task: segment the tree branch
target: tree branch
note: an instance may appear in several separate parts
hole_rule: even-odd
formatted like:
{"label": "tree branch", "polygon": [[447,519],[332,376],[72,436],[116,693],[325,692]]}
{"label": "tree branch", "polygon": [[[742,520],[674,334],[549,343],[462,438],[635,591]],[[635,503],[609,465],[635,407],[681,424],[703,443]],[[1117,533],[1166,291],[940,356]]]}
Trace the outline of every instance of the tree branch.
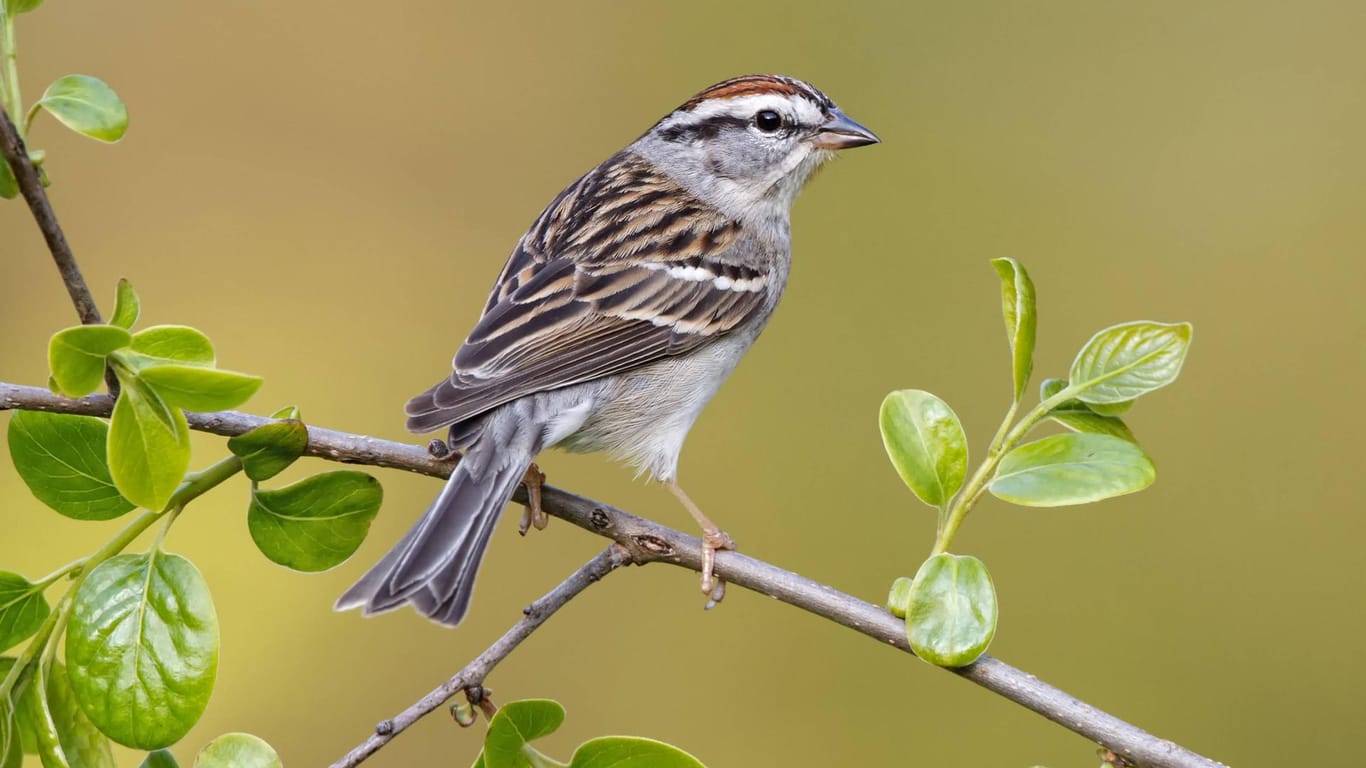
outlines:
{"label": "tree branch", "polygon": [[103,322],[97,306],[77,265],[73,254],[51,206],[37,170],[30,160],[22,138],[7,112],[0,108],[0,152],[8,163],[23,195],[43,235],[82,323],[95,324]]}
{"label": "tree branch", "polygon": [[[994,657],[985,655],[969,666],[948,670],[1100,744],[1133,763],[1154,768],[1219,768],[1224,765],[1145,731],[1076,698]],[[738,552],[718,551],[714,571],[728,582],[764,594],[837,623],[909,653],[904,623],[882,608],[802,576]],[[546,485],[541,502],[546,512],[618,543],[635,563],[664,562],[694,570],[702,568],[701,540],[608,505]],[[308,454],[332,460],[401,469],[438,477],[448,477],[454,461],[433,459],[423,448],[309,426]],[[0,382],[0,410],[21,409],[108,416],[114,400],[102,394],[72,401],[40,388]],[[236,412],[186,413],[192,428],[221,435],[237,435],[272,420]],[[514,499],[524,503],[525,491],[520,488]]]}
{"label": "tree branch", "polygon": [[449,679],[393,718],[380,723],[366,740],[333,764],[330,768],[354,768],[415,722],[433,711],[455,695],[482,685],[490,671],[552,615],[589,586],[618,568],[634,561],[626,549],[614,543],[572,574],[564,582],[523,610],[524,616],[486,650]]}

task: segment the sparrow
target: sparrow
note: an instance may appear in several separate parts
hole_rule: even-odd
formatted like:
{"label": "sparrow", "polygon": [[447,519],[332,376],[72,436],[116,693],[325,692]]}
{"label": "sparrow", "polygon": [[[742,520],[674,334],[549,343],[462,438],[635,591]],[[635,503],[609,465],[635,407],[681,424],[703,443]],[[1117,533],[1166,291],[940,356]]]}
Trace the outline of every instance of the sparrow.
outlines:
{"label": "sparrow", "polygon": [[734,548],[733,541],[698,508],[678,484],[678,461],[685,437],[703,409],[769,321],[787,282],[790,265],[790,208],[812,172],[844,149],[878,143],[875,134],[845,115],[828,96],[806,82],[780,75],[749,75],[723,81],[698,93],[555,197],[520,239],[495,283],[481,316],[455,355],[451,374],[406,404],[407,429],[420,434],[446,427],[448,446],[464,454],[441,492],[414,526],[336,602],[337,611],[360,607],[367,616],[411,604],[419,613],[443,625],[455,626],[467,613],[478,569],[496,523],[519,483],[531,490],[530,521],[542,528],[536,455],[552,446],[575,452],[602,452],[631,464],[668,488],[701,526],[704,551],[702,591],[719,601],[725,585],[712,577],[715,551]]}

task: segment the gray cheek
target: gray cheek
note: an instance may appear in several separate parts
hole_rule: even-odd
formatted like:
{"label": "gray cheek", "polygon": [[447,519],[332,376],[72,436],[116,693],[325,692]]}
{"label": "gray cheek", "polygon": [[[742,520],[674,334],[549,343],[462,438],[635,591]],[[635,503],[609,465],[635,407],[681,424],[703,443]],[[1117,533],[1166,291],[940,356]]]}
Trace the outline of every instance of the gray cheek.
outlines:
{"label": "gray cheek", "polygon": [[758,141],[755,137],[741,134],[734,136],[732,141],[721,143],[710,147],[705,157],[706,171],[720,178],[735,179],[761,177],[783,157],[784,147],[775,143]]}

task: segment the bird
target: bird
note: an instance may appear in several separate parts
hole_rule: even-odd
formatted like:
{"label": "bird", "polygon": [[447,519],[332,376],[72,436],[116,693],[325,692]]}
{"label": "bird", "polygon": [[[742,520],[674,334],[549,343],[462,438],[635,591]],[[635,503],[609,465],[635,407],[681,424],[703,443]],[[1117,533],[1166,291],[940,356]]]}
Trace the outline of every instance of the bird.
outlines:
{"label": "bird", "polygon": [[679,456],[687,434],[702,410],[767,324],[788,281],[791,258],[790,209],[810,174],[842,150],[879,143],[875,134],[844,114],[826,94],[799,78],[760,73],[732,78],[706,88],[660,119],[644,134],[558,193],[517,243],[495,283],[480,317],[454,356],[451,374],[406,403],[407,429],[418,434],[446,428],[448,446],[463,453],[445,486],[416,524],[335,603],[336,610],[361,608],[367,616],[409,605],[441,625],[456,626],[468,610],[479,566],[497,521],[519,484],[527,484],[532,503],[522,525],[544,526],[536,455],[553,446],[573,452],[601,452],[631,465],[667,487],[701,527],[704,555],[700,587],[715,603],[724,595],[724,583],[713,576],[715,552],[735,548],[732,539],[706,516],[677,483]]}

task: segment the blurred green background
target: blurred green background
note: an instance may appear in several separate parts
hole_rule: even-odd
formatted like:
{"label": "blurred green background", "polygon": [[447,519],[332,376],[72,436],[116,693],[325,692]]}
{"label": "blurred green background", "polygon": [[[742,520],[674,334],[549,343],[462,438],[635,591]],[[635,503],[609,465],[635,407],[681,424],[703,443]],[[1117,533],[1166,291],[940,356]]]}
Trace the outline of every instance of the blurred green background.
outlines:
{"label": "blurred green background", "polygon": [[[105,311],[121,275],[142,292],[145,323],[192,323],[215,338],[221,365],[266,376],[255,412],[296,402],[310,423],[408,441],[401,404],[442,375],[512,244],[552,195],[703,86],[740,72],[775,71],[810,79],[884,140],[827,168],[796,204],[794,273],[776,321],[696,426],[681,465],[689,493],[752,554],[880,603],[893,577],[912,574],[930,546],[934,524],[887,465],[875,424],[886,391],[915,386],[943,395],[960,413],[978,456],[1008,402],[1009,366],[991,257],[1013,255],[1030,268],[1042,303],[1036,376],[1060,375],[1091,332],[1126,319],[1193,320],[1197,335],[1182,379],[1140,403],[1128,419],[1159,467],[1159,481],[1146,493],[1079,508],[1025,510],[987,499],[956,542],[992,568],[1003,608],[992,653],[1141,726],[1235,765],[1347,765],[1360,727],[1366,662],[1354,649],[1365,625],[1358,483],[1366,316],[1360,300],[1366,237],[1366,5],[1358,2],[578,3],[105,3],[53,0],[19,22],[20,68],[30,103],[52,78],[75,71],[102,76],[126,98],[133,122],[120,146],[102,147],[39,117],[31,143],[47,151],[53,201]],[[497,698],[556,697],[570,717],[546,747],[563,758],[581,739],[612,732],[655,736],[684,746],[712,766],[817,765],[1094,766],[1091,744],[1012,704],[870,640],[763,597],[734,589],[721,609],[703,613],[694,574],[659,566],[619,573],[576,600],[494,673]],[[176,752],[186,761],[212,736],[234,729],[262,734],[295,766],[327,764],[485,647],[535,598],[601,548],[603,541],[561,523],[522,541],[509,515],[492,544],[470,620],[450,632],[405,612],[371,620],[330,611],[331,601],[402,533],[439,487],[433,479],[381,471],[387,502],[358,558],[325,575],[299,575],[269,564],[250,543],[243,479],[197,502],[173,530],[168,546],[195,559],[212,585],[223,631],[219,684],[206,716]],[[0,204],[0,379],[42,385],[47,336],[75,317],[27,210]],[[0,461],[0,565],[35,577],[98,546],[120,523],[74,523],[43,508]],[[550,481],[688,530],[692,524],[670,496],[600,457],[546,456]],[[482,735],[434,715],[374,758],[374,766],[467,765]],[[197,436],[196,465],[222,455],[221,439]]]}

